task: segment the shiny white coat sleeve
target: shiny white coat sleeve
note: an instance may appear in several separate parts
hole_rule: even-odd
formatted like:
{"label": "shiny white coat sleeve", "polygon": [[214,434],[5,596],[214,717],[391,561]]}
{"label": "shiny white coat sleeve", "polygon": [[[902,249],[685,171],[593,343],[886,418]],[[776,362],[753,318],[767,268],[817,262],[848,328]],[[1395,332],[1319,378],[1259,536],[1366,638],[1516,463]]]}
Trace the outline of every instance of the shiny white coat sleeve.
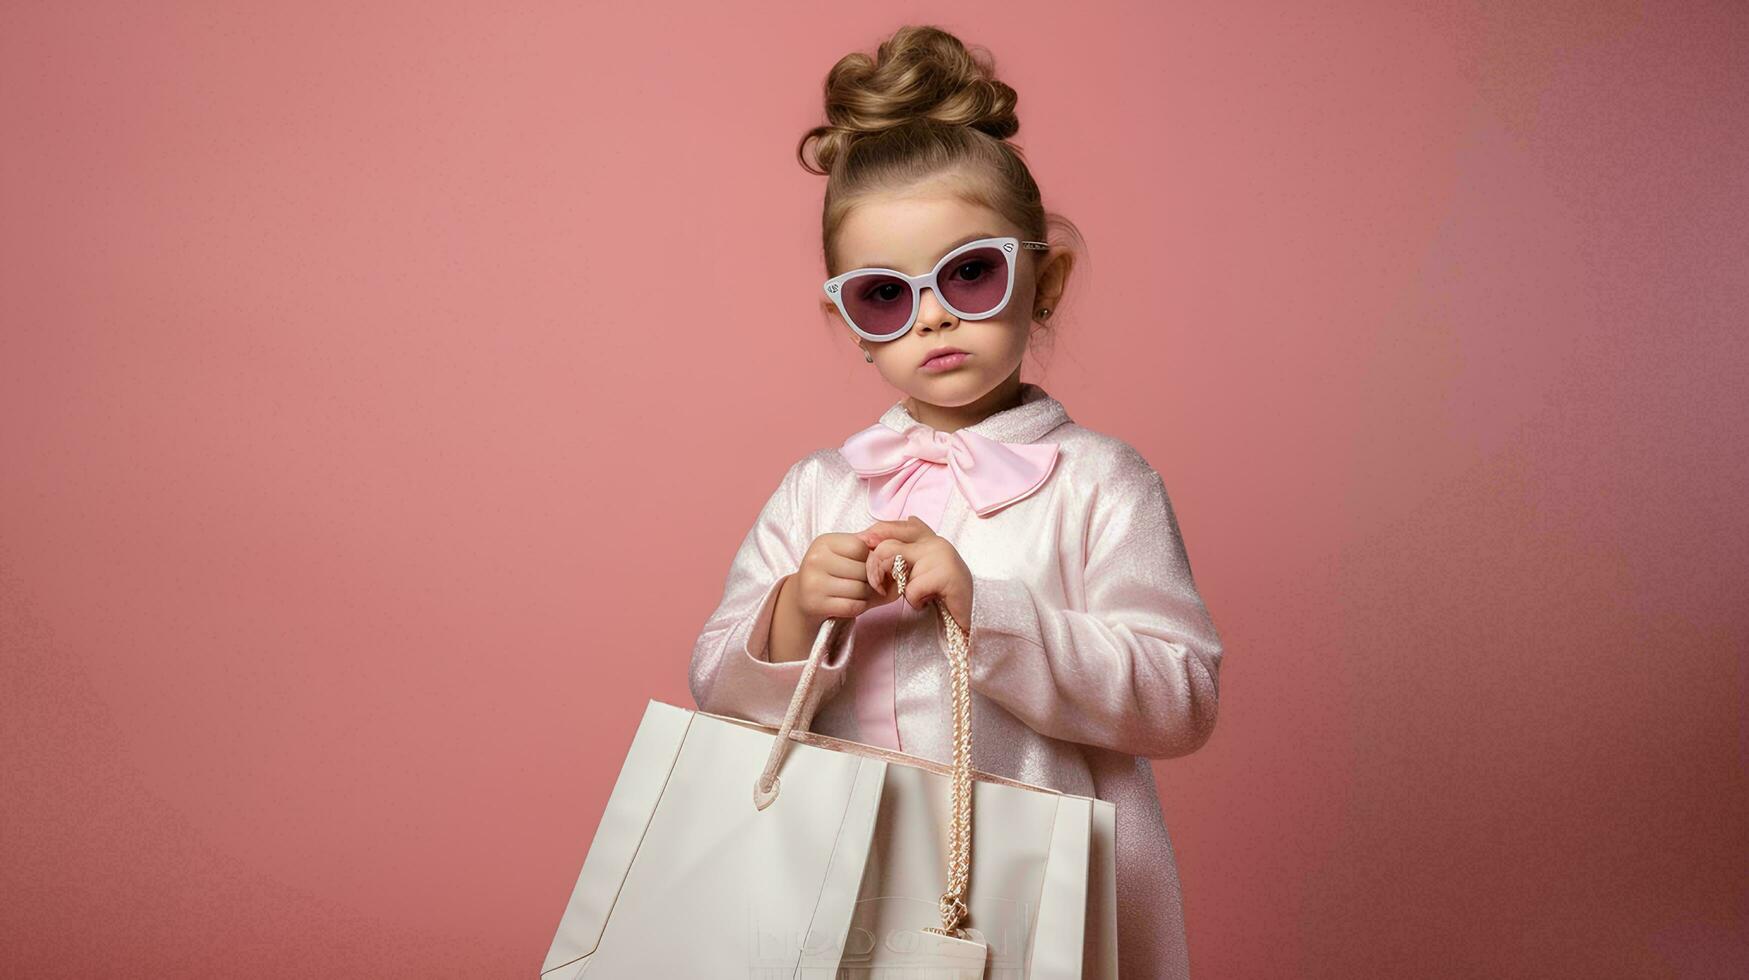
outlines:
{"label": "shiny white coat sleeve", "polygon": [[[806,662],[770,662],[768,645],[771,622],[783,581],[796,571],[814,536],[811,502],[813,465],[805,458],[790,467],[744,537],[731,562],[721,599],[696,639],[689,668],[690,691],[700,710],[746,719],[762,724],[780,727]],[[854,641],[853,623],[839,622],[813,678],[810,710],[830,699],[843,684]]]}
{"label": "shiny white coat sleeve", "polygon": [[[1194,583],[1175,517],[1160,475],[1131,449],[1114,470],[1097,483],[1086,534],[1085,611],[1065,608],[1018,578],[973,574],[973,602],[969,637],[972,688],[1000,704],[1035,730],[1051,737],[1155,759],[1185,755],[1207,742],[1216,720],[1222,643]],[[1068,540],[1061,545],[1064,561],[1079,561],[1083,544]]]}

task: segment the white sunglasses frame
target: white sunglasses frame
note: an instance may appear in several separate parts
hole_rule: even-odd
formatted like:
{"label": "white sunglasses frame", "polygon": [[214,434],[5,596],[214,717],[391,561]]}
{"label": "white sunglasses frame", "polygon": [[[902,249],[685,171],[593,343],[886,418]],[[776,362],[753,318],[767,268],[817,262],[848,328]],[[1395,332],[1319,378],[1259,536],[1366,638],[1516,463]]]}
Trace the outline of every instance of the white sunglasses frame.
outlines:
{"label": "white sunglasses frame", "polygon": [[[927,286],[935,291],[938,302],[961,319],[974,320],[985,319],[996,315],[1005,309],[1011,297],[1017,267],[1016,254],[1020,249],[1050,249],[1048,242],[1026,241],[1010,236],[978,239],[954,248],[942,257],[930,272],[916,276],[909,276],[896,270],[878,267],[864,267],[851,270],[827,280],[823,286],[824,291],[837,307],[845,323],[862,338],[876,342],[884,342],[898,339],[911,330],[920,314],[922,289]],[[973,314],[958,310],[942,294],[936,278],[955,258],[969,251],[989,247],[1000,247],[1007,260],[1008,279],[1002,300],[989,311]],[[912,295],[912,311],[904,326],[888,334],[872,334],[857,326],[842,300],[841,287],[851,278],[874,273],[889,275],[909,284]]]}

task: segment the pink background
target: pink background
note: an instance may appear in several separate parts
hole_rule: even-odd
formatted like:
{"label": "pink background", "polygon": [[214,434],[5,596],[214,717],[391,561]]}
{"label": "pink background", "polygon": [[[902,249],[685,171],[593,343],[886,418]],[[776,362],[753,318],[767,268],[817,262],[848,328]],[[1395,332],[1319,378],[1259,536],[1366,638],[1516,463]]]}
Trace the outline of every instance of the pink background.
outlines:
{"label": "pink background", "polygon": [[1022,142],[1053,207],[1079,222],[1091,242],[1042,382],[1079,421],[1133,442],[1166,476],[1205,597],[1228,643],[1220,727],[1204,751],[1157,765],[1185,884],[1193,963],[1201,977],[1727,977],[1749,966],[1745,375],[1749,313],[1749,16],[1738,3],[1064,5],[525,6],[434,4],[6,4],[0,20],[0,648],[0,975],[534,977],[647,698],[690,706],[684,663],[740,537],[788,463],[873,421],[897,396],[816,313],[821,182],[792,160],[832,61],[910,21],[936,22],[990,48],[1022,97]]}

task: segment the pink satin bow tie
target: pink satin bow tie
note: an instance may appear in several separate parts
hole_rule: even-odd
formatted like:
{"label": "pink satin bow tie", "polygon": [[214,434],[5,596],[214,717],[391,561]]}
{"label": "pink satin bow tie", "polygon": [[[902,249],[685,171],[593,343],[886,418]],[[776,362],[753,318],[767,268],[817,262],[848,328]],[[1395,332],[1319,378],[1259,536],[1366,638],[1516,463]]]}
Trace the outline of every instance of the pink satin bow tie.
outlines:
{"label": "pink satin bow tie", "polygon": [[878,423],[851,436],[839,449],[857,473],[869,484],[870,512],[880,520],[898,520],[906,499],[923,468],[946,465],[953,481],[974,512],[981,517],[1032,494],[1045,480],[1053,469],[1060,448],[1054,443],[1003,443],[964,429],[957,432],[943,432],[918,424],[901,433],[884,424]]}

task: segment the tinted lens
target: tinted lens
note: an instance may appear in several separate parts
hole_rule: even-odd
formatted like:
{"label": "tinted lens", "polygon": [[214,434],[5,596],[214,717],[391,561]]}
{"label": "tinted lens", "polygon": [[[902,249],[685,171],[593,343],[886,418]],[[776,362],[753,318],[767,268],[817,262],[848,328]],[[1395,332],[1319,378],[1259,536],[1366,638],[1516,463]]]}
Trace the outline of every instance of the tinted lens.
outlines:
{"label": "tinted lens", "polygon": [[860,329],[872,334],[887,334],[898,330],[906,324],[913,312],[913,296],[910,286],[906,282],[891,275],[875,273],[852,277],[841,285],[841,302],[850,319]]}
{"label": "tinted lens", "polygon": [[956,255],[939,273],[939,293],[942,299],[960,313],[975,315],[993,312],[1003,300],[1007,291],[1009,279],[1008,255],[996,247],[983,247]]}

